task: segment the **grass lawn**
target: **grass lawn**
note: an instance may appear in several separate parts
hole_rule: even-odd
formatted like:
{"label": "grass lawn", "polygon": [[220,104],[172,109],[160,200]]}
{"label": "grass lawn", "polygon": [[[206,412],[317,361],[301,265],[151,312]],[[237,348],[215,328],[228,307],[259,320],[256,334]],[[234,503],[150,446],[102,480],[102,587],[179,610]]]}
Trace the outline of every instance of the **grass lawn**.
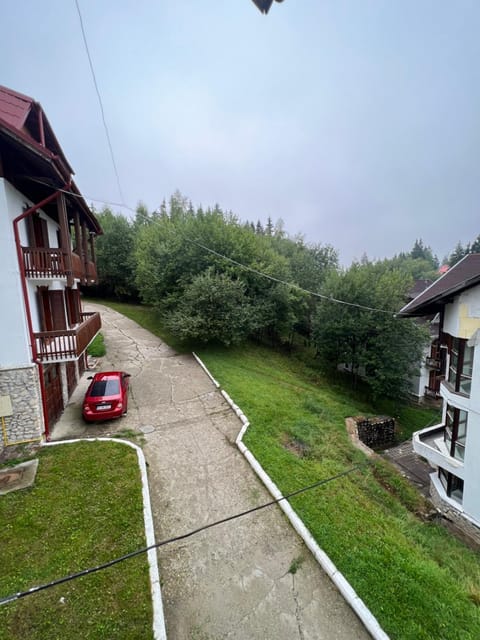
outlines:
{"label": "grass lawn", "polygon": [[88,347],[87,351],[89,356],[96,357],[103,357],[106,353],[106,348],[104,342],[104,338],[102,333],[98,333],[92,341]]}
{"label": "grass lawn", "polygon": [[[34,456],[40,458],[36,479],[32,487],[0,496],[1,543],[0,548],[0,598],[104,562],[145,545],[140,475],[135,451],[119,443],[94,442],[40,448]],[[152,638],[152,610],[148,569],[146,555],[142,555],[107,569],[40,592],[0,607],[0,640],[8,640],[31,638],[52,639],[111,639]]]}
{"label": "grass lawn", "polygon": [[[480,554],[473,552],[460,543],[439,525],[424,522],[416,515],[425,511],[424,499],[387,463],[381,461],[316,490],[291,499],[291,503],[319,543],[346,577],[393,640],[478,640],[480,636]],[[352,447],[346,435],[344,420],[346,416],[375,413],[375,409],[338,386],[333,388],[313,369],[299,361],[259,346],[244,347],[237,349],[198,349],[199,354],[216,378],[246,414],[251,424],[244,441],[280,488],[285,493],[327,477],[365,460],[364,455]],[[421,427],[426,415],[407,406],[402,412],[406,430],[412,431]]]}
{"label": "grass lawn", "polygon": [[[472,551],[456,540],[443,527],[419,518],[428,508],[420,494],[386,462],[380,461],[290,501],[313,535],[371,610],[392,640],[478,640],[480,636],[480,554]],[[373,406],[363,399],[361,392],[353,393],[342,385],[325,379],[309,362],[256,345],[245,345],[236,349],[230,349],[196,346],[196,350],[215,377],[249,418],[251,424],[244,441],[281,490],[286,493],[335,474],[365,460],[365,456],[351,445],[345,430],[345,417],[389,413],[396,417],[405,436],[435,420],[435,411],[393,402]],[[172,344],[161,328],[154,310],[126,305],[110,305]]]}

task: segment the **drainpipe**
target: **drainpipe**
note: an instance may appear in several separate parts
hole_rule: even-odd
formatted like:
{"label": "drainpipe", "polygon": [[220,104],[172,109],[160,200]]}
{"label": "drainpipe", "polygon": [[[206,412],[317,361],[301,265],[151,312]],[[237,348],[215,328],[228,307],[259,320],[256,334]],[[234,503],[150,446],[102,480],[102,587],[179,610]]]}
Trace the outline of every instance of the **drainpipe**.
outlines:
{"label": "drainpipe", "polygon": [[[45,384],[42,363],[38,358],[38,354],[33,329],[32,319],[27,287],[23,257],[18,226],[19,222],[31,215],[44,206],[59,197],[62,191],[60,190],[53,193],[28,209],[18,216],[13,220],[14,234],[18,261],[20,272],[20,276],[22,291],[26,313],[29,336],[32,356],[32,360],[38,367],[44,423],[45,428],[44,432],[46,440],[49,441],[49,426],[47,406],[46,401]],[[63,188],[68,190],[71,183],[67,183]]]}

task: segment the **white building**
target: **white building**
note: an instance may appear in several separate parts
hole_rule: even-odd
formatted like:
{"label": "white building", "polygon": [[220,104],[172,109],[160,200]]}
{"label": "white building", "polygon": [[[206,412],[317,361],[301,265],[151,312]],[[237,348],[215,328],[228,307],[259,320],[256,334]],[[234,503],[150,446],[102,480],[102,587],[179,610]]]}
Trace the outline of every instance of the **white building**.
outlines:
{"label": "white building", "polygon": [[85,314],[82,310],[79,285],[96,281],[94,238],[102,230],[72,180],[72,170],[40,105],[30,98],[0,86],[0,256],[1,272],[0,411],[2,433],[0,449],[11,444],[48,437],[49,429],[63,410],[85,366],[86,347],[100,329],[99,314]]}
{"label": "white building", "polygon": [[401,310],[399,315],[406,317],[426,316],[439,313],[440,319],[438,350],[441,378],[439,393],[443,402],[442,423],[415,433],[413,437],[414,450],[429,461],[435,470],[431,475],[431,499],[441,511],[461,524],[463,528],[480,540],[480,466],[477,461],[480,451],[480,254],[469,254]]}

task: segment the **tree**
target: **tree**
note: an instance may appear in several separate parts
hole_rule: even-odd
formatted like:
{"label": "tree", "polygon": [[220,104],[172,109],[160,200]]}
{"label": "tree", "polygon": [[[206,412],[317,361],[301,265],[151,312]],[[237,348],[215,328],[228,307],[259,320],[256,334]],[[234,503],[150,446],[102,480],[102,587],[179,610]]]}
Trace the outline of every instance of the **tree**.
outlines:
{"label": "tree", "polygon": [[472,243],[470,247],[470,253],[480,253],[480,235],[478,235],[474,241]]}
{"label": "tree", "polygon": [[454,266],[456,264],[464,257],[469,253],[469,246],[463,247],[462,243],[459,241],[455,247],[455,248],[450,254],[448,258],[448,263],[450,267]]}
{"label": "tree", "polygon": [[176,195],[166,216],[160,216],[153,224],[139,228],[136,239],[136,280],[143,302],[157,307],[168,320],[170,316],[176,320],[171,324],[173,331],[178,331],[185,336],[187,323],[184,312],[184,299],[197,277],[207,272],[227,276],[232,280],[241,282],[255,322],[249,325],[251,334],[257,337],[267,337],[272,340],[282,340],[291,333],[305,315],[307,295],[278,281],[295,282],[292,272],[292,261],[276,249],[276,242],[293,243],[285,239],[254,233],[249,225],[242,224],[233,214],[223,212],[218,205],[212,209],[192,211],[182,205],[184,199]]}
{"label": "tree", "polygon": [[424,245],[422,239],[417,239],[410,253],[410,257],[413,259],[419,259],[424,260],[430,263],[433,269],[438,269],[439,263],[437,257],[433,255],[431,248],[428,246]]}
{"label": "tree", "polygon": [[225,274],[219,274],[211,270],[207,271],[193,278],[192,282],[184,288],[183,294],[176,308],[167,318],[166,324],[173,334],[184,340],[194,340],[204,342],[213,342],[217,341],[227,345],[237,344],[245,340],[256,326],[255,315],[253,306],[246,295],[245,284],[239,280],[235,280]]}
{"label": "tree", "polygon": [[138,299],[138,292],[135,285],[134,242],[135,231],[134,227],[126,217],[120,214],[115,214],[106,206],[97,216],[104,233],[98,237],[96,243],[96,260],[98,275],[98,284],[91,291],[96,295],[121,299]]}
{"label": "tree", "polygon": [[[413,281],[402,271],[390,268],[389,264],[368,262],[364,264],[355,263],[346,271],[332,273],[327,277],[323,292],[332,298],[345,301],[357,306],[338,304],[330,300],[325,300],[320,303],[314,316],[312,333],[319,356],[325,368],[335,370],[340,362],[349,366],[354,386],[360,374],[369,385],[374,399],[383,396],[396,397],[407,394],[410,379],[417,367],[427,338],[424,330],[412,320],[398,319],[394,315],[404,303],[405,295]],[[361,307],[371,307],[372,311]]]}
{"label": "tree", "polygon": [[266,235],[271,237],[273,235],[274,231],[274,226],[271,218],[269,215],[265,228],[265,233]]}

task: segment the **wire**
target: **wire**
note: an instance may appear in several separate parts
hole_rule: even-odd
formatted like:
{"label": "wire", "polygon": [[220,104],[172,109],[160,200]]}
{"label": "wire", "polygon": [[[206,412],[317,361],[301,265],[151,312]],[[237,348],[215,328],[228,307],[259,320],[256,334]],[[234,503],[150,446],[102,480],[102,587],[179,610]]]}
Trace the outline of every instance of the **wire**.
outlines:
{"label": "wire", "polygon": [[0,599],[0,606],[4,605],[53,587],[73,580],[89,574],[103,570],[127,560],[145,553],[153,549],[159,548],[175,542],[189,538],[201,532],[261,510],[265,509],[300,494],[314,489],[338,479],[371,464],[372,462],[368,461],[357,465],[335,475],[319,481],[294,491],[286,495],[245,511],[229,516],[217,521],[210,523],[184,534],[176,536],[129,553],[111,560],[107,562],[63,577],[50,582],[33,587],[25,591],[15,593]]}
{"label": "wire", "polygon": [[[363,305],[342,300],[323,294],[306,289],[294,283],[285,281],[260,271],[237,261],[208,247],[197,241],[184,236],[186,241],[199,247],[208,252],[234,264],[246,270],[265,278],[329,302],[372,312],[386,314],[395,318],[398,316],[392,311]],[[121,206],[131,211],[144,220],[155,224],[156,220],[124,204],[115,203],[76,194],[70,191],[58,188],[58,191],[77,197],[116,206]],[[53,186],[40,180],[31,178],[32,180],[48,186]]]}
{"label": "wire", "polygon": [[122,203],[124,203],[124,198],[122,190],[112,145],[104,111],[103,103],[99,89],[87,40],[81,12],[78,0],[74,0],[78,13],[83,40],[89,63],[90,68],[94,84],[100,107],[102,119],[110,152],[112,162],[117,182],[119,192]]}
{"label": "wire", "polygon": [[45,181],[38,178],[30,177],[32,176],[25,176],[30,180],[38,183],[52,188],[58,191],[79,199],[92,201],[93,202],[103,203],[105,205],[110,205],[124,208],[132,212],[137,215],[141,215],[137,210],[131,207],[124,203],[114,202],[99,198],[95,198],[90,196],[86,196],[82,194],[78,194],[68,190],[58,187],[54,184]]}
{"label": "wire", "polygon": [[392,311],[371,307],[338,299],[306,289],[294,283],[288,282],[262,272],[255,269],[247,265],[241,263],[202,244],[197,241],[185,238],[187,242],[194,244],[199,247],[240,267],[246,270],[278,283],[282,284],[327,301],[339,304],[357,308],[373,312],[388,314],[393,316],[395,314]]}

